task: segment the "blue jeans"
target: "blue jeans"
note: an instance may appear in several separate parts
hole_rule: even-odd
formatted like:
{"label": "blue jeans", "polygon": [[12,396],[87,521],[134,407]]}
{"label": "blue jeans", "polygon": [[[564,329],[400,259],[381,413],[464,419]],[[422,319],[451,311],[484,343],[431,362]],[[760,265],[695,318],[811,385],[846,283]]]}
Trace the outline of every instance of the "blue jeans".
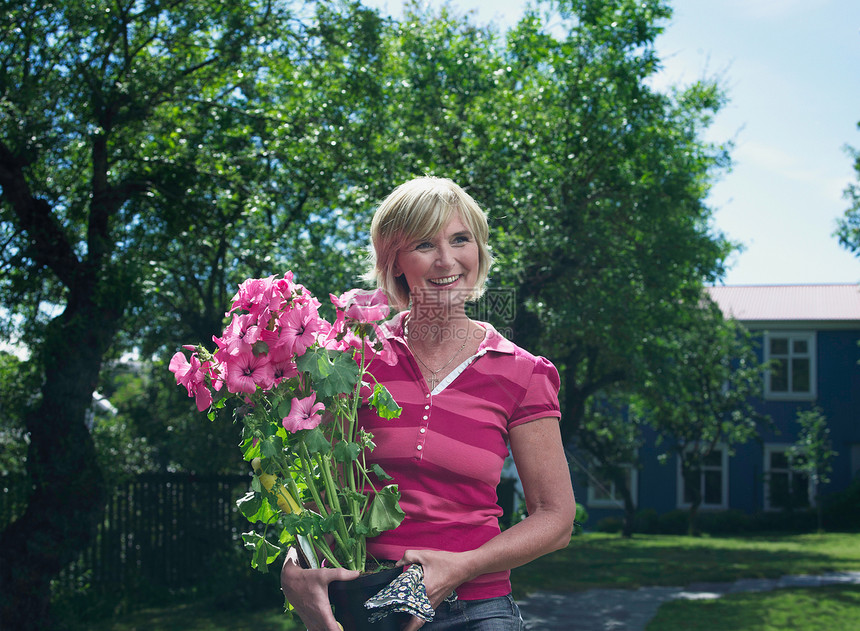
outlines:
{"label": "blue jeans", "polygon": [[523,631],[525,627],[519,609],[511,594],[503,597],[469,601],[457,600],[450,603],[444,602],[437,608],[433,622],[427,623],[422,627],[422,631]]}

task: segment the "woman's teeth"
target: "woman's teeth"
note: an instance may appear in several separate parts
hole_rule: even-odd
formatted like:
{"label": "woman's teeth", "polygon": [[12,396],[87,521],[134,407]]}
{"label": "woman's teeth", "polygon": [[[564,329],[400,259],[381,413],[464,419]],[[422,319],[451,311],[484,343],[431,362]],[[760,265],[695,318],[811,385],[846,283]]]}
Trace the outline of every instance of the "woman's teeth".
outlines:
{"label": "woman's teeth", "polygon": [[431,279],[428,281],[436,285],[444,285],[451,284],[459,278],[459,275],[453,275],[455,276],[444,277],[446,278]]}

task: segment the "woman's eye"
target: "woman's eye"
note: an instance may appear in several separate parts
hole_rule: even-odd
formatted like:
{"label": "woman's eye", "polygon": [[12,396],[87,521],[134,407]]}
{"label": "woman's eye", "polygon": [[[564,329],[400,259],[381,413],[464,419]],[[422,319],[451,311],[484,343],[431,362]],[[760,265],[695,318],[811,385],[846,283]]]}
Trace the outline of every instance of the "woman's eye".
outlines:
{"label": "woman's eye", "polygon": [[453,243],[457,244],[466,243],[470,240],[468,236],[464,235],[460,235],[456,237],[455,237],[453,241]]}
{"label": "woman's eye", "polygon": [[417,245],[415,249],[418,250],[422,250],[431,249],[433,246],[433,244],[429,242],[422,242]]}

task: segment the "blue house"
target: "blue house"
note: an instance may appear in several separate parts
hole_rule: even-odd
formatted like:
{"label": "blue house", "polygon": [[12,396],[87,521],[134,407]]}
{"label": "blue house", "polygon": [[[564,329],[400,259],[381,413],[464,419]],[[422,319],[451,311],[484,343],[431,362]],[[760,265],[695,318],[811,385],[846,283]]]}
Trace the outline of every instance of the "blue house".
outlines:
{"label": "blue house", "polygon": [[[794,507],[811,506],[815,502],[808,477],[792,469],[788,450],[798,438],[797,411],[819,408],[826,418],[836,456],[832,461],[831,482],[820,490],[824,494],[845,489],[860,473],[860,341],[860,284],[828,284],[824,285],[735,286],[712,287],[707,290],[726,316],[741,322],[758,340],[760,359],[771,360],[773,367],[764,377],[763,398],[755,406],[773,420],[773,427],[763,432],[757,440],[736,447],[732,457],[725,448],[716,450],[705,466],[699,481],[704,499],[700,511],[738,509],[747,513],[782,510],[788,500]],[[638,510],[653,509],[660,514],[689,507],[678,461],[659,464],[653,435],[647,435],[639,454],[641,469],[629,469],[628,480]],[[591,526],[605,517],[621,517],[624,507],[613,485],[590,476],[577,476],[577,500],[587,505]]]}

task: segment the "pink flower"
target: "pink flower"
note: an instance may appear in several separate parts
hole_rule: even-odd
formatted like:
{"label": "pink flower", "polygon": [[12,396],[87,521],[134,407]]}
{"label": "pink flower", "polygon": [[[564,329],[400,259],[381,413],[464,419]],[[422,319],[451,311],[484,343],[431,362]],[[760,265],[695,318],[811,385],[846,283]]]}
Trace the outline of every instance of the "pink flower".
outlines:
{"label": "pink flower", "polygon": [[309,396],[304,398],[297,398],[293,399],[290,412],[287,416],[283,418],[282,423],[285,429],[292,433],[296,432],[303,429],[312,429],[319,425],[323,417],[318,413],[325,408],[324,404],[316,402],[316,397],[313,393]]}
{"label": "pink flower", "polygon": [[[389,341],[385,338],[380,329],[374,322],[370,324],[376,335],[362,338],[349,331],[342,337],[343,350],[350,348],[354,348],[360,351],[364,355],[367,365],[376,358],[390,366],[394,366],[397,362],[397,357]],[[360,357],[356,354],[356,361],[360,361]]]}
{"label": "pink flower", "polygon": [[322,327],[321,320],[314,307],[294,307],[280,316],[278,323],[283,344],[297,355],[302,355],[308,347],[312,345],[315,340],[315,335]]}
{"label": "pink flower", "polygon": [[182,352],[178,352],[170,359],[169,370],[175,374],[177,384],[184,385],[188,392],[189,397],[194,397],[199,411],[207,409],[212,403],[212,394],[205,384],[205,379],[208,373],[209,364],[201,364],[196,354],[191,355],[191,359],[189,363]]}
{"label": "pink flower", "polygon": [[238,315],[234,313],[231,322],[225,330],[221,339],[224,344],[224,348],[228,354],[249,351],[252,345],[258,341],[264,329],[259,326],[257,318],[254,314],[250,314]]}
{"label": "pink flower", "polygon": [[274,372],[274,385],[284,380],[296,376],[298,373],[296,365],[292,358],[292,353],[284,346],[273,348],[268,354],[269,360]]}
{"label": "pink flower", "polygon": [[231,309],[227,313],[228,315],[234,311],[239,310],[244,310],[259,317],[263,311],[268,309],[273,296],[273,292],[275,285],[274,276],[262,279],[249,279],[245,281],[240,285],[237,293],[233,298]]}
{"label": "pink flower", "polygon": [[[358,289],[353,289],[337,297],[330,293],[331,302],[337,307],[339,311],[343,311],[346,318],[355,322],[363,323],[376,322],[387,319],[390,309],[386,296],[381,289],[370,291]],[[340,312],[337,319],[340,320]]]}
{"label": "pink flower", "polygon": [[221,358],[226,370],[226,375],[225,379],[228,390],[233,393],[243,392],[250,394],[255,392],[257,386],[267,390],[272,388],[274,381],[274,369],[267,355],[255,355],[250,351],[242,351],[234,354],[226,354]]}

